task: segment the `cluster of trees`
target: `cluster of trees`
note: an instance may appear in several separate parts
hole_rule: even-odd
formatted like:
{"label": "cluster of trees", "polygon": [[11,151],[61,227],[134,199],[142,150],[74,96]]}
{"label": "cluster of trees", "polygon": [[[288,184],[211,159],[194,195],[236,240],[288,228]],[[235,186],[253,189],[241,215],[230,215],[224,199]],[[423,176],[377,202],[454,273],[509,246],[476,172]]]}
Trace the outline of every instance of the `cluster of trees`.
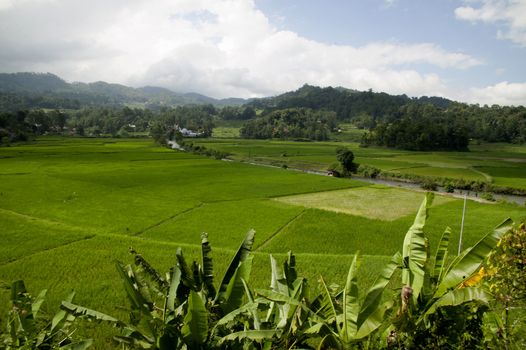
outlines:
{"label": "cluster of trees", "polygon": [[226,106],[221,108],[218,115],[221,119],[226,120],[248,120],[253,118],[256,116],[256,112],[254,108],[250,106]]}
{"label": "cluster of trees", "polygon": [[146,132],[161,128],[164,134],[170,133],[177,128],[185,128],[203,136],[210,136],[214,125],[213,119],[217,117],[218,111],[213,105],[190,105],[171,108],[163,108],[158,111],[146,109],[123,107],[114,108],[101,106],[84,108],[77,110],[23,110],[15,112],[0,112],[0,139],[3,144],[19,141],[25,141],[33,137],[47,133],[62,134],[74,134],[82,136],[93,136],[110,135],[114,137],[127,137],[132,132]]}
{"label": "cluster of trees", "polygon": [[33,110],[29,111],[7,112],[0,112],[0,145],[20,141],[26,141],[34,135],[40,135],[49,132],[54,132],[59,133],[63,132],[66,122],[67,116],[60,111],[54,110],[46,112],[42,110]]}
{"label": "cluster of trees", "polygon": [[432,150],[462,151],[467,150],[469,142],[469,134],[468,129],[464,120],[460,119],[453,113],[428,104],[424,105],[414,103],[402,106],[390,122],[386,121],[378,123],[375,128],[368,133],[364,134],[362,145],[376,145],[409,150],[423,151]]}
{"label": "cluster of trees", "polygon": [[494,105],[488,106],[468,105],[459,103],[455,103],[442,113],[458,119],[468,126],[469,138],[491,142],[526,143],[526,108],[522,106],[515,107]]}
{"label": "cluster of trees", "polygon": [[150,121],[156,116],[152,111],[143,109],[123,107],[119,108],[100,107],[83,108],[77,111],[71,111],[67,113],[68,117],[68,126],[72,132],[81,136],[98,136],[102,134],[116,136],[128,136],[128,132],[143,132],[148,130]]}
{"label": "cluster of trees", "polygon": [[73,293],[61,305],[61,309],[52,320],[37,314],[46,292],[33,299],[20,281],[13,284],[11,296],[13,307],[8,317],[7,332],[0,332],[0,339],[6,347],[85,349],[92,345],[92,340],[80,340],[71,323],[77,318],[107,323],[121,333],[113,338],[115,345],[135,349],[416,349],[456,348],[461,349],[507,349],[524,347],[525,338],[517,324],[524,320],[524,277],[517,263],[524,265],[526,237],[524,224],[514,229],[509,219],[454,259],[449,258],[451,230],[447,227],[432,256],[424,228],[433,197],[428,193],[405,237],[402,252],[395,253],[366,293],[359,288],[358,275],[361,258],[358,253],[354,256],[343,288],[319,279],[319,287],[315,293],[310,289],[306,279],[298,274],[295,257],[290,251],[282,267],[271,255],[271,281],[269,289],[250,289],[250,283],[253,257],[254,231],[249,231],[216,288],[211,250],[207,235],[203,233],[201,243],[201,261],[188,264],[179,248],[176,253],[176,261],[168,273],[160,273],[138,253],[130,247],[136,266],[116,262],[117,271],[122,279],[129,302],[129,320],[120,319],[73,303]]}
{"label": "cluster of trees", "polygon": [[293,139],[327,140],[332,130],[337,127],[335,112],[319,111],[303,108],[287,108],[289,109],[278,110],[274,111],[267,115],[250,120],[241,128],[240,133],[241,137],[247,138],[264,139],[274,138]]}
{"label": "cluster of trees", "polygon": [[201,137],[207,137],[211,136],[214,125],[214,119],[217,115],[217,111],[213,105],[194,105],[192,106],[179,106],[175,108],[164,108],[158,112],[150,124],[150,135],[158,144],[165,144],[167,140],[181,140],[183,136],[180,130],[184,128],[192,131],[196,133]]}

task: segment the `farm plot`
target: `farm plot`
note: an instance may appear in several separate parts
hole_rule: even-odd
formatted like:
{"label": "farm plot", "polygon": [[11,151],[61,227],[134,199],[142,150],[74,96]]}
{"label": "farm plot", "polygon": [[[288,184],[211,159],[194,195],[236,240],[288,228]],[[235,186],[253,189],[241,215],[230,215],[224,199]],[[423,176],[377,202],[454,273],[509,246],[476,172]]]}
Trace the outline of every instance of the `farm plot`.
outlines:
{"label": "farm plot", "polygon": [[[374,219],[391,221],[407,215],[415,213],[418,207],[423,194],[417,192],[381,186],[370,186],[355,189],[331,191],[275,198],[278,201],[294,205],[298,205],[306,207],[326,210]],[[442,196],[438,196],[435,202],[437,204],[445,203],[452,200]]]}

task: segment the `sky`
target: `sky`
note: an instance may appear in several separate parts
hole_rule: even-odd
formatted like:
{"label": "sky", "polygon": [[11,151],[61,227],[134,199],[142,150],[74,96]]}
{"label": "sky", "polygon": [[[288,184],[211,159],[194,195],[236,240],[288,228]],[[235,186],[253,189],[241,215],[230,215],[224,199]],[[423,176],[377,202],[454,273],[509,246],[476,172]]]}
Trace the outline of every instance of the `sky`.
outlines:
{"label": "sky", "polygon": [[526,0],[140,0],[0,0],[0,72],[50,72],[70,81],[119,83],[137,87],[149,85],[165,87],[177,92],[196,92],[217,98],[270,96],[297,89],[305,84],[320,86],[341,86],[353,89],[378,91],[413,96],[440,96],[470,103],[512,105],[526,105]]}

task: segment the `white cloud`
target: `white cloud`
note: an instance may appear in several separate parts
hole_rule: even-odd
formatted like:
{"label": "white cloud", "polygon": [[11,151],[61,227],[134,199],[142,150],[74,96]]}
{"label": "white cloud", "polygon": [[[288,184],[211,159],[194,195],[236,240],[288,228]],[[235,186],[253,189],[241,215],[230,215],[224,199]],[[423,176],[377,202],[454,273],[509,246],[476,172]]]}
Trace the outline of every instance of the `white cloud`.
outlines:
{"label": "white cloud", "polygon": [[384,8],[389,8],[394,6],[399,1],[397,0],[385,0],[383,1],[384,5]]}
{"label": "white cloud", "polygon": [[0,12],[0,67],[9,71],[50,71],[70,80],[88,81],[101,80],[138,85],[159,85],[179,91],[196,91],[216,97],[238,96],[243,97],[274,94],[296,88],[305,83],[377,90],[414,95],[444,95],[448,88],[438,75],[415,70],[412,65],[445,69],[464,69],[480,64],[479,60],[460,52],[449,52],[434,44],[424,43],[377,42],[360,47],[345,45],[331,45],[307,39],[292,32],[276,29],[251,0],[157,0],[153,3],[147,0],[114,0],[110,2],[103,0],[25,0],[19,2],[0,0],[11,5]]}
{"label": "white cloud", "polygon": [[522,46],[526,46],[526,1],[522,0],[475,0],[468,3],[475,3],[480,6],[475,7],[471,6],[463,6],[455,9],[455,14],[458,19],[474,22],[478,22],[495,23],[501,25],[504,29],[499,29],[497,33],[498,38],[510,40]]}
{"label": "white cloud", "polygon": [[474,88],[470,89],[467,95],[463,96],[464,100],[475,103],[491,105],[495,104],[504,105],[526,105],[526,83],[509,83],[505,81],[489,86],[482,88]]}

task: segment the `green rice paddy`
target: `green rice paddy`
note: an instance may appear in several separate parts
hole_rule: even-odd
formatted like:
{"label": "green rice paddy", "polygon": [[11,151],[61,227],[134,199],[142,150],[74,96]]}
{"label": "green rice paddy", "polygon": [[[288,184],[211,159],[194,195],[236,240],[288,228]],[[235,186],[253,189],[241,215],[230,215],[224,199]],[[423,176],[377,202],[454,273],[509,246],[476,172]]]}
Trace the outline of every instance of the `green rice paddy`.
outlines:
{"label": "green rice paddy", "polygon": [[503,144],[470,145],[470,152],[415,152],[374,147],[361,148],[357,142],[302,142],[271,140],[247,140],[235,138],[231,139],[215,139],[198,141],[207,147],[217,149],[231,153],[231,158],[240,161],[253,162],[292,167],[305,170],[313,170],[324,171],[332,164],[336,162],[335,149],[340,146],[346,146],[353,150],[355,157],[355,162],[376,167],[382,170],[401,174],[458,179],[488,181],[497,186],[521,189],[526,189],[526,146]]}
{"label": "green rice paddy", "polygon": [[[422,197],[421,193],[412,191],[380,186],[368,186],[360,188],[298,195],[277,198],[278,201],[289,204],[331,211],[364,217],[366,218],[391,221],[407,215],[413,214],[418,210],[419,202]],[[452,200],[448,197],[438,196],[435,204],[445,203]]]}
{"label": "green rice paddy", "polygon": [[[365,256],[360,283],[367,286],[393,253],[401,249],[403,238],[423,197],[424,193],[376,186],[354,180],[334,178],[237,162],[227,162],[158,147],[149,140],[43,138],[32,144],[0,148],[0,285],[8,285],[15,280],[23,278],[32,293],[48,288],[48,307],[55,309],[71,290],[76,290],[78,303],[113,314],[123,313],[119,308],[127,302],[114,266],[115,259],[130,262],[128,247],[133,246],[163,272],[174,263],[176,247],[181,246],[188,259],[199,258],[200,232],[209,232],[218,279],[247,230],[256,228],[255,258],[251,286],[266,287],[270,280],[269,253],[283,259],[290,249],[296,254],[299,272],[307,277],[314,288],[320,275],[330,282],[343,283],[353,255],[358,250]],[[309,143],[227,140],[205,140],[206,147],[216,147],[234,153],[234,158],[244,160],[259,157],[272,161],[321,165],[334,161],[334,149],[339,143]],[[526,216],[526,208],[508,204],[486,204],[468,201],[465,231],[465,245],[471,245],[508,216],[517,221]],[[432,207],[427,232],[433,248],[446,226],[451,226],[456,240],[460,229],[462,200],[439,196]],[[357,148],[358,159],[373,158],[391,167],[406,162],[412,166],[425,163],[424,156],[408,152]],[[465,163],[481,172],[488,173],[497,181],[512,181],[526,188],[521,171],[485,167],[482,159],[475,163]],[[9,296],[7,289],[0,289],[0,315],[5,313]],[[508,151],[507,158],[526,158],[526,152]],[[512,169],[521,168],[525,163],[507,162]],[[467,157],[463,153],[452,157]]]}

